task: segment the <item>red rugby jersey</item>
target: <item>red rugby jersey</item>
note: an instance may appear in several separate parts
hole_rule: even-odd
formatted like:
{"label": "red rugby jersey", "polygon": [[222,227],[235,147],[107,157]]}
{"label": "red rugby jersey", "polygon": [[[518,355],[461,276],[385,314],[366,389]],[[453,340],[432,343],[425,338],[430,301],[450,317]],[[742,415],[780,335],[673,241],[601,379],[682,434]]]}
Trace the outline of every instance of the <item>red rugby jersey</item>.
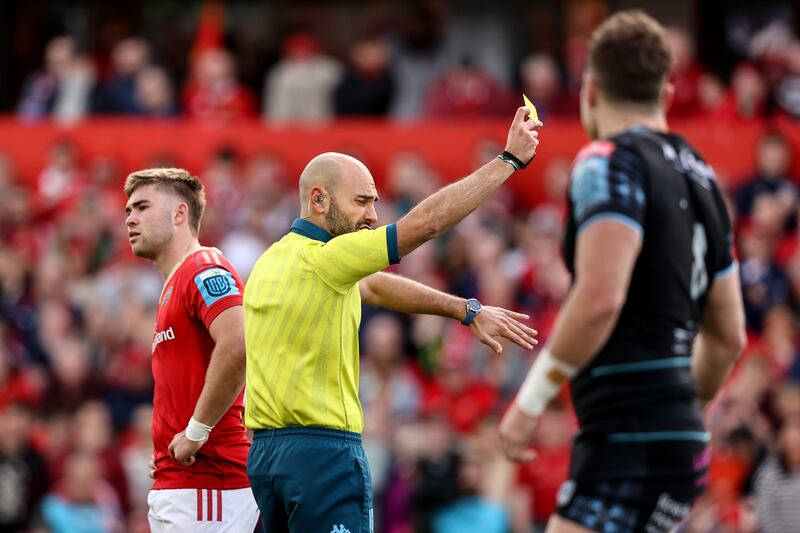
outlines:
{"label": "red rugby jersey", "polygon": [[214,319],[224,310],[242,304],[243,283],[231,264],[216,249],[204,248],[188,256],[168,279],[159,302],[152,348],[152,367],[155,384],[152,429],[156,465],[154,489],[202,488],[213,489],[234,489],[250,487],[246,471],[246,462],[250,444],[245,436],[243,397],[242,392],[212,431],[208,440],[199,451],[193,465],[184,467],[169,457],[168,448],[175,434],[184,430],[193,413],[204,384],[206,372],[215,344],[208,330]]}

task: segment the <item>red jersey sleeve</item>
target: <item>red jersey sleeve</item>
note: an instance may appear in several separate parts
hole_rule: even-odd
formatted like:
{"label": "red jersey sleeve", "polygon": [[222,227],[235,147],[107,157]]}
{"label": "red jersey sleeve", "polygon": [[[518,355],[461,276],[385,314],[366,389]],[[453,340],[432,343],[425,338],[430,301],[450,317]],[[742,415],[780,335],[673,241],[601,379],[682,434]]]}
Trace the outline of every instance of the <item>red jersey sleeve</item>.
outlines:
{"label": "red jersey sleeve", "polygon": [[208,253],[212,261],[200,264],[187,284],[188,288],[187,300],[190,313],[199,318],[208,329],[215,318],[224,310],[242,304],[243,300],[243,284],[240,278],[231,265],[216,253]]}

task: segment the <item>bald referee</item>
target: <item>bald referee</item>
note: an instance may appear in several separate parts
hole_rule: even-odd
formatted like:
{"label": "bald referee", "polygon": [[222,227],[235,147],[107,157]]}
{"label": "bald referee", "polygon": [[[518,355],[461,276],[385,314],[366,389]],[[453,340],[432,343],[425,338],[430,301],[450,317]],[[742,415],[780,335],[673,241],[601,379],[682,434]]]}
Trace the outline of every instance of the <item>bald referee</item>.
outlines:
{"label": "bald referee", "polygon": [[300,176],[301,217],[295,220],[289,233],[267,250],[255,264],[244,293],[247,364],[245,423],[256,432],[248,463],[248,473],[266,532],[368,533],[373,529],[370,471],[361,444],[363,417],[358,395],[359,371],[358,333],[362,302],[403,312],[441,315],[462,321],[476,337],[499,353],[503,350],[497,339],[504,338],[532,350],[535,332],[519,321],[528,317],[443,293],[401,277],[379,272],[431,239],[438,236],[469,214],[535,155],[541,122],[528,119],[527,109],[518,108],[508,135],[505,151],[473,174],[433,194],[396,223],[374,229],[378,194],[370,171],[357,159],[331,152],[314,157]]}

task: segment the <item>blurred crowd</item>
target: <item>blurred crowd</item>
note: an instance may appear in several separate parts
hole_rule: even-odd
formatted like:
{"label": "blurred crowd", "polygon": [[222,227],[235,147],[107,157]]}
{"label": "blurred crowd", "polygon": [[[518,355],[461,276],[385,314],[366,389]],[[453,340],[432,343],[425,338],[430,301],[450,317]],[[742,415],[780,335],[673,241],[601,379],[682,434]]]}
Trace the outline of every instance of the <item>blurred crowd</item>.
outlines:
{"label": "blurred crowd", "polygon": [[[577,32],[566,40],[560,55],[536,50],[513,65],[499,50],[496,57],[483,57],[476,52],[444,46],[434,30],[425,28],[399,39],[385,32],[358,39],[340,56],[327,52],[316,35],[306,30],[288,33],[280,44],[278,57],[266,69],[260,84],[246,83],[238,76],[238,56],[222,44],[195,46],[188,59],[185,79],[179,79],[159,62],[158,55],[149,41],[136,37],[122,39],[101,55],[82,53],[75,38],[65,35],[53,38],[46,46],[41,68],[26,78],[15,110],[22,121],[34,122],[51,116],[68,123],[90,115],[130,115],[155,118],[183,117],[220,123],[260,115],[269,122],[318,122],[340,117],[390,116],[397,119],[504,116],[516,106],[522,91],[536,103],[541,118],[577,116],[579,87],[588,52],[588,31]],[[673,27],[668,30],[674,57],[672,81],[676,89],[670,118],[706,116],[716,119],[752,120],[779,114],[800,119],[800,41],[787,27],[773,24],[754,34],[744,55],[725,78],[705,68],[697,59],[692,38],[683,28]],[[507,65],[509,72],[497,73],[498,65]]]}
{"label": "blurred crowd", "polygon": [[[86,160],[69,141],[58,141],[44,157],[41,171],[34,181],[16,175],[14,154],[0,152],[0,435],[0,531],[73,532],[77,523],[94,532],[146,531],[152,385],[150,354],[155,306],[162,287],[161,277],[147,262],[132,257],[125,236],[121,165],[107,155]],[[155,46],[139,36],[118,40],[103,58],[87,53],[73,36],[60,35],[47,43],[41,68],[27,77],[17,102],[16,116],[28,123],[49,119],[70,122],[92,115],[130,115],[153,119],[188,118],[220,123],[259,115],[270,122],[317,122],[352,116],[413,118],[509,116],[523,90],[536,104],[541,118],[578,116],[577,93],[592,25],[568,33],[561,53],[530,52],[499,76],[492,56],[446,51],[425,17],[401,39],[385,32],[357,39],[345,54],[330,54],[312,31],[292,31],[281,41],[279,57],[262,72],[259,86],[241,80],[241,55],[222,45],[194,47],[183,80],[163,64]],[[365,413],[364,441],[374,477],[376,532],[539,532],[555,508],[558,488],[567,477],[571,439],[577,427],[567,391],[542,415],[535,441],[538,460],[522,467],[505,462],[496,444],[496,424],[535,355],[507,345],[502,357],[494,356],[458,323],[433,316],[412,317],[365,308],[361,334],[361,397]],[[728,533],[796,531],[800,490],[800,177],[789,173],[794,155],[786,139],[768,130],[756,147],[756,171],[725,191],[735,226],[750,343],[719,396],[704,414],[711,433],[709,486],[680,531]],[[403,259],[394,271],[445,291],[528,313],[543,344],[571,281],[559,255],[570,161],[555,157],[543,171],[547,199],[531,207],[504,188],[454,230]],[[672,80],[677,90],[670,118],[710,117],[716,120],[756,120],[777,115],[800,119],[800,40],[779,23],[753,33],[726,79],[699,63],[690,35],[678,27],[668,29],[675,59]],[[219,247],[246,279],[258,255],[286,232],[299,211],[295,179],[278,153],[260,153],[244,159],[234,146],[221,146],[204,168],[192,169],[206,184],[209,202],[200,233],[202,243]],[[380,224],[394,221],[453,176],[441,176],[419,153],[390,153],[379,208]],[[474,168],[496,156],[503,146],[488,138],[474,146]],[[471,33],[491,51],[492,37]],[[146,165],[172,166],[168,155]],[[587,18],[602,21],[604,11]]]}
{"label": "blurred crowd", "polygon": [[[132,257],[125,238],[122,180],[116,161],[104,156],[85,160],[68,141],[55,143],[34,183],[17,177],[11,153],[0,156],[0,319],[0,531],[74,531],[75,520],[93,524],[87,531],[145,531],[152,383],[149,358],[155,307],[163,281],[149,263]],[[570,442],[577,426],[566,391],[543,415],[535,441],[539,460],[519,467],[504,461],[496,445],[496,424],[535,355],[507,345],[503,357],[493,355],[457,322],[430,316],[410,317],[366,308],[362,328],[361,396],[366,420],[364,439],[374,478],[376,530],[387,532],[538,532],[555,506],[558,487],[567,476]],[[784,138],[769,131],[757,145],[757,171],[726,191],[734,218],[750,343],[716,402],[705,413],[713,436],[708,490],[696,507],[684,531],[749,532],[761,523],[765,532],[793,531],[792,515],[800,498],[800,360],[797,356],[800,309],[800,207],[797,176],[789,175],[791,148]],[[544,343],[570,281],[559,256],[569,160],[555,158],[542,170],[548,198],[534,206],[523,205],[509,190],[501,189],[490,201],[444,237],[421,247],[395,267],[394,271],[443,290],[528,313]],[[234,147],[222,146],[198,173],[208,188],[208,206],[201,228],[202,243],[220,247],[246,280],[258,255],[287,231],[298,210],[296,182],[277,153],[259,153],[245,160]],[[380,224],[396,220],[450,177],[440,176],[418,153],[390,153],[379,212]],[[472,164],[476,167],[496,155],[502,146],[488,139],[475,145]]]}

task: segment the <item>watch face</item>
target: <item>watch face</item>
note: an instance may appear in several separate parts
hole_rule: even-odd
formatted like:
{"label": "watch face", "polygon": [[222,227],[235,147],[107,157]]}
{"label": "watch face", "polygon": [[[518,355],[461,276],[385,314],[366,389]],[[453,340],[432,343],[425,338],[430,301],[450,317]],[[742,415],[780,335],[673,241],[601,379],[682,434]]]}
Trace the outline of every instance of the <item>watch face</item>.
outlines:
{"label": "watch face", "polygon": [[469,300],[468,303],[468,309],[473,312],[477,312],[481,309],[481,305],[478,301],[474,300]]}

